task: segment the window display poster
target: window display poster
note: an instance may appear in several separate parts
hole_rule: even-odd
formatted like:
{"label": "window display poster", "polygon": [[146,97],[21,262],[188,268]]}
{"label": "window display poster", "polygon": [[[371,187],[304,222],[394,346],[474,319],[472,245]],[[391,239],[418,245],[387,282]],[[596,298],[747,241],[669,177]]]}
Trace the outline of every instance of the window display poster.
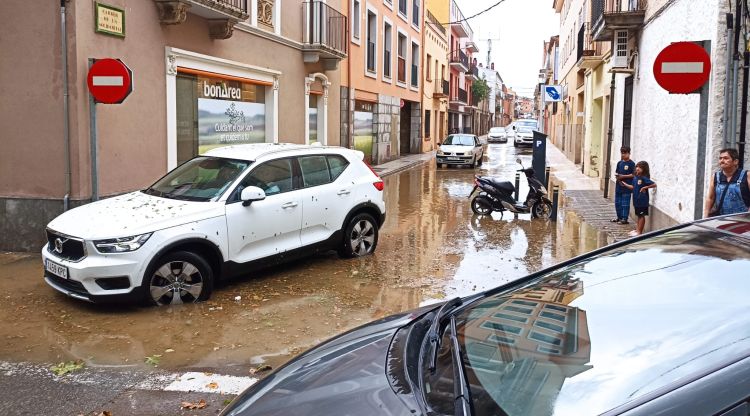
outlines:
{"label": "window display poster", "polygon": [[354,115],[354,135],[353,140],[355,149],[361,151],[365,154],[365,159],[368,163],[372,163],[372,151],[374,139],[373,124],[373,104],[368,102],[356,101]]}
{"label": "window display poster", "polygon": [[250,143],[265,143],[265,103],[259,103],[198,98],[198,153],[202,154],[212,149],[225,146]]}

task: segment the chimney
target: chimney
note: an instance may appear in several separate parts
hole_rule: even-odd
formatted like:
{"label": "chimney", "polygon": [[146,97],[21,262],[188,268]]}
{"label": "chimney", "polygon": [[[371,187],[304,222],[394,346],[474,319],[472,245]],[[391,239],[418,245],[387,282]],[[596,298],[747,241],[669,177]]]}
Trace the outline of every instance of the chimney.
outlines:
{"label": "chimney", "polygon": [[492,62],[491,65],[491,69],[494,70],[495,68],[494,62]]}

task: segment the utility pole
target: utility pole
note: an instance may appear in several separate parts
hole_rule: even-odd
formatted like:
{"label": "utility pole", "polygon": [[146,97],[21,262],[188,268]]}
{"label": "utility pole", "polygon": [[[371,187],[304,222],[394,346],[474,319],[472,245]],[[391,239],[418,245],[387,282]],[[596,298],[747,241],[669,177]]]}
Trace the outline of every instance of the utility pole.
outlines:
{"label": "utility pole", "polygon": [[492,41],[498,41],[502,40],[498,37],[494,38],[482,39],[480,39],[480,41],[485,40],[488,42],[487,55],[487,59],[486,64],[487,68],[490,68],[491,62],[492,61],[491,57],[492,45]]}

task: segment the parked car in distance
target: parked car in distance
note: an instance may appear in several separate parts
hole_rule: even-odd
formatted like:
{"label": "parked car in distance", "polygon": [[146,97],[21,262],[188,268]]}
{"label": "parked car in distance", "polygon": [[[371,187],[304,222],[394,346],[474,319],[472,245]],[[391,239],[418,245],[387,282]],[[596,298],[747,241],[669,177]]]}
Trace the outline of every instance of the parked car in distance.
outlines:
{"label": "parked car in distance", "polygon": [[52,288],[69,296],[86,301],[139,300],[158,305],[193,302],[208,299],[215,281],[251,270],[324,250],[335,249],[344,257],[364,256],[376,250],[379,228],[385,222],[384,183],[364,161],[362,152],[343,148],[281,144],[247,144],[218,148],[185,162],[146,189],[98,201],[67,211],[50,222],[47,228],[48,242],[42,250],[45,280]]}
{"label": "parked car in distance", "polygon": [[507,132],[505,127],[492,127],[489,131],[487,137],[488,143],[506,143],[508,139],[507,138]]}
{"label": "parked car in distance", "polygon": [[223,412],[222,416],[369,415],[596,415],[746,415],[750,380],[750,286],[750,213],[694,222],[617,243],[484,292],[380,319],[324,342],[282,366],[237,397]]}
{"label": "parked car in distance", "polygon": [[451,165],[480,166],[483,162],[484,150],[484,146],[476,135],[468,134],[452,134],[447,136],[443,142],[439,144],[436,156],[437,164],[445,166]]}
{"label": "parked car in distance", "polygon": [[522,125],[516,126],[513,137],[513,143],[515,147],[522,145],[526,145],[531,146],[533,143],[533,130],[529,127]]}

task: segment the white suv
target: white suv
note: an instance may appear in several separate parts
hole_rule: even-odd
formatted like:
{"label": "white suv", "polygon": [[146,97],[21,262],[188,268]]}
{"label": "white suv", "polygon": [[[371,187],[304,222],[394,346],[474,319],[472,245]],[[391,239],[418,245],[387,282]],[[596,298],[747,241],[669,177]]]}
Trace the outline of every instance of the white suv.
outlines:
{"label": "white suv", "polygon": [[333,249],[346,257],[364,256],[374,251],[378,241],[378,232],[385,219],[382,180],[363,161],[362,152],[343,148],[281,144],[252,144],[219,148],[192,159],[176,168],[147,189],[99,201],[65,212],[49,223],[47,230],[48,243],[42,250],[46,282],[55,289],[72,297],[89,301],[139,299],[155,305],[193,302],[208,299],[216,280],[316,252]]}

